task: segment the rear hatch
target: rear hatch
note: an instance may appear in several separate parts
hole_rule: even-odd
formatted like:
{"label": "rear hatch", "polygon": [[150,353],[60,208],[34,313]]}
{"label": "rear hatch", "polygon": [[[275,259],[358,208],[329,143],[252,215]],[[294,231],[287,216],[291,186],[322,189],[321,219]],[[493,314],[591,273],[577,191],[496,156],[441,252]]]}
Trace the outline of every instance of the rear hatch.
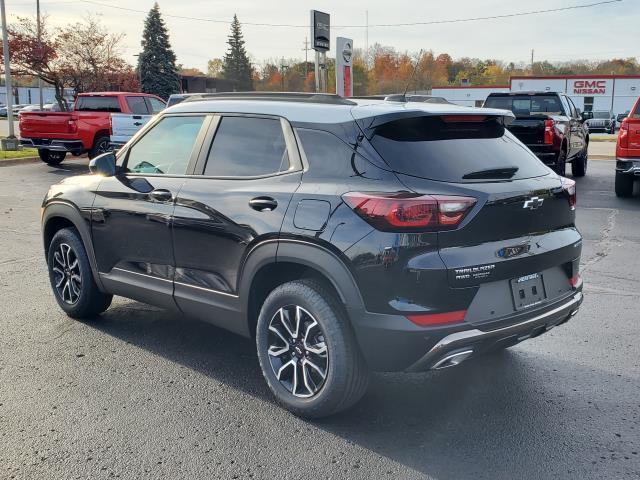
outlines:
{"label": "rear hatch", "polygon": [[633,110],[623,122],[621,126],[617,140],[617,156],[621,158],[632,158],[636,159],[640,157],[640,100],[639,98]]}
{"label": "rear hatch", "polygon": [[522,299],[528,305],[550,302],[571,291],[570,279],[576,277],[582,239],[574,225],[575,183],[556,175],[504,127],[502,119],[494,115],[468,117],[445,115],[397,119],[377,127],[368,133],[372,146],[395,172],[407,188],[421,195],[474,197],[477,202],[456,228],[438,232],[438,245],[440,256],[447,268],[450,288],[479,288],[477,298],[488,297],[482,305],[494,305],[492,311],[470,312],[471,321],[492,321],[517,309],[512,302],[513,288],[520,281],[541,290],[542,299]]}
{"label": "rear hatch", "polygon": [[25,112],[20,115],[19,127],[21,137],[26,138],[63,138],[65,134],[69,134],[73,132],[74,122],[71,121],[74,114],[70,112]]}

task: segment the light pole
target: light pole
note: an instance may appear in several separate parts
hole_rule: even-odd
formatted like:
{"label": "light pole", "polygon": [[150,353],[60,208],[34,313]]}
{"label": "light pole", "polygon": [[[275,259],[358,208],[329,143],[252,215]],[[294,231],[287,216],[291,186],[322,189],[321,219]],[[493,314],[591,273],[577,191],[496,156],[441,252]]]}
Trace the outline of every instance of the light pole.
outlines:
{"label": "light pole", "polygon": [[139,57],[140,57],[140,54],[134,54],[133,56],[137,58],[137,65],[136,70],[138,75],[139,85],[139,89],[141,93],[142,91],[142,75]]}
{"label": "light pole", "polygon": [[[38,46],[38,50],[41,58],[43,54],[41,36],[41,27],[40,4],[40,0],[36,0],[37,12],[37,28]],[[38,79],[39,99],[39,104],[40,110],[43,110],[43,82],[41,77],[39,75]]]}
{"label": "light pole", "polygon": [[8,38],[5,3],[5,0],[0,0],[0,4],[3,40],[3,50],[5,74],[6,102],[8,126],[8,138],[13,139],[15,138],[13,120],[13,100],[12,96],[13,94],[11,78],[10,63]]}

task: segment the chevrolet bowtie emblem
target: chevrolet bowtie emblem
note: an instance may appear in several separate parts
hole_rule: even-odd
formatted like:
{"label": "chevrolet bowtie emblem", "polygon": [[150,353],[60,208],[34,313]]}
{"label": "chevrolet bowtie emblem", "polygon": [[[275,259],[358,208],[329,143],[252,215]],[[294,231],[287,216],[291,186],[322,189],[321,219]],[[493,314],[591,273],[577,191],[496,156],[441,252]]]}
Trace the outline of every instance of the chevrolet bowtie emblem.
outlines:
{"label": "chevrolet bowtie emblem", "polygon": [[536,196],[524,202],[523,208],[533,210],[537,209],[543,205],[544,199],[541,198]]}

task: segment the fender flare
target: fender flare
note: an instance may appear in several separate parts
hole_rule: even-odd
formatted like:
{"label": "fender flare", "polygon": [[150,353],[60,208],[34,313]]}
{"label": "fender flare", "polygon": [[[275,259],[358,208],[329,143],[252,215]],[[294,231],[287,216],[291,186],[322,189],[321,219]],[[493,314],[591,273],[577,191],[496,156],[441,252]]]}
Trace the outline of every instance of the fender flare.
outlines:
{"label": "fender flare", "polygon": [[105,291],[104,290],[98,271],[95,253],[93,246],[90,228],[90,214],[83,215],[77,207],[69,203],[60,201],[52,201],[45,206],[42,216],[41,226],[43,245],[46,253],[49,246],[46,243],[45,231],[48,224],[53,218],[62,218],[72,223],[80,235],[88,256],[94,280],[101,291]]}
{"label": "fender flare", "polygon": [[253,249],[248,256],[243,268],[238,289],[238,294],[243,303],[243,311],[248,312],[251,284],[257,272],[266,265],[274,263],[292,263],[308,267],[317,271],[330,281],[343,303],[351,309],[364,309],[364,302],[353,276],[343,260],[339,258],[337,254],[326,248],[315,243],[302,240],[282,239],[264,242]]}

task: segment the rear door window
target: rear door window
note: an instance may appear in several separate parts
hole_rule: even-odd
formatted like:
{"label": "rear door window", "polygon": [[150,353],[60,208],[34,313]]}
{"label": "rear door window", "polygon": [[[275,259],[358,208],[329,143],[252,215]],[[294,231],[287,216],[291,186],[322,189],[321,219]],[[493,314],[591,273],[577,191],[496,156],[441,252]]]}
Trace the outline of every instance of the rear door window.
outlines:
{"label": "rear door window", "polygon": [[498,117],[447,116],[422,116],[392,121],[377,127],[371,140],[373,146],[395,172],[445,182],[457,182],[511,180],[547,175],[551,171],[523,144],[512,135],[502,124]]}
{"label": "rear door window", "polygon": [[138,96],[127,96],[126,98],[127,104],[132,113],[138,115],[147,115],[149,112],[144,97]]}
{"label": "rear door window", "polygon": [[265,118],[237,117],[230,116],[221,118],[215,137],[207,158],[204,175],[226,177],[251,177],[267,175],[289,170],[290,164],[285,139],[281,124],[279,119]]}
{"label": "rear door window", "polygon": [[113,112],[121,112],[119,101],[117,97],[103,96],[83,96],[78,98],[75,109],[77,111]]}

